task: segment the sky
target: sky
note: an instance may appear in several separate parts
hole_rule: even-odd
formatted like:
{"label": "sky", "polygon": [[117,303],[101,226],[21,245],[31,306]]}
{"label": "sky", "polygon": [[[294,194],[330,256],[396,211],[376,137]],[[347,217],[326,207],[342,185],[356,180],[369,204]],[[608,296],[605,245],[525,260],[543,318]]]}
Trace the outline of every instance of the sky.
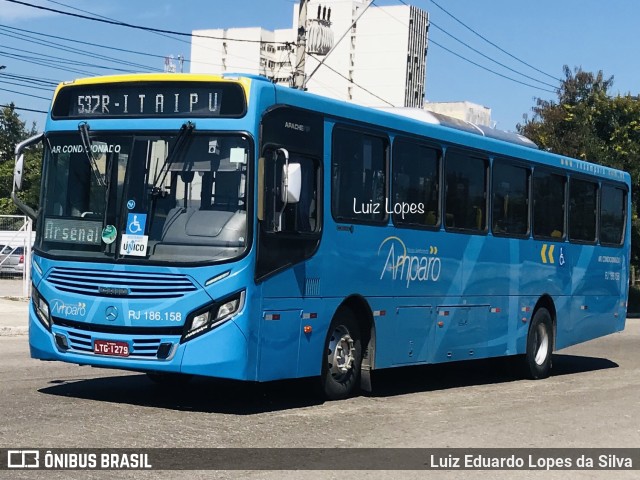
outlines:
{"label": "sky", "polygon": [[[426,100],[431,102],[470,101],[490,108],[496,128],[513,132],[526,114],[530,116],[536,98],[556,99],[555,90],[563,76],[563,65],[594,71],[602,70],[605,77],[614,76],[612,94],[639,94],[640,64],[638,57],[640,38],[637,33],[640,3],[632,0],[610,0],[606,2],[589,0],[435,0],[375,0],[376,5],[412,4],[428,12],[432,23],[427,57]],[[7,67],[0,71],[0,106],[12,102],[19,108],[47,110],[53,90],[52,83],[97,74],[120,73],[116,68],[138,71],[163,70],[165,55],[190,55],[189,37],[170,37],[40,10],[0,0],[0,66]],[[288,0],[23,0],[31,4],[81,14],[78,9],[133,24],[188,33],[197,29],[241,27],[291,28],[293,1]],[[19,110],[21,118],[43,129],[45,114]],[[29,63],[42,55],[58,57],[45,65]],[[136,65],[123,65],[104,58],[96,59],[95,54],[104,55]],[[141,51],[154,57],[118,51],[113,48]],[[47,42],[53,42],[81,51],[69,52]],[[39,36],[35,34],[63,37],[72,41]],[[25,75],[39,80],[25,82]],[[470,28],[494,44],[487,43]],[[107,48],[76,43],[81,41]]]}

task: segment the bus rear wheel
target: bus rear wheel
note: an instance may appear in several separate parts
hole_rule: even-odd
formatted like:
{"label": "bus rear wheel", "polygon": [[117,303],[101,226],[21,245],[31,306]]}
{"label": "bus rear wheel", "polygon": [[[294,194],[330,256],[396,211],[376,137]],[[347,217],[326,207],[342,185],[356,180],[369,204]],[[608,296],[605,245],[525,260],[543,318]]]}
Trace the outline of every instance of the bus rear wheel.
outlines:
{"label": "bus rear wheel", "polygon": [[329,328],[324,350],[322,362],[321,385],[322,393],[326,399],[335,400],[347,398],[357,391],[359,385],[362,359],[361,332],[357,321],[351,309],[342,306],[337,312]]}
{"label": "bus rear wheel", "polygon": [[526,353],[523,359],[523,368],[525,376],[530,379],[543,379],[549,376],[552,362],[553,340],[553,328],[551,316],[549,312],[546,308],[541,308],[536,311],[532,321],[528,332]]}

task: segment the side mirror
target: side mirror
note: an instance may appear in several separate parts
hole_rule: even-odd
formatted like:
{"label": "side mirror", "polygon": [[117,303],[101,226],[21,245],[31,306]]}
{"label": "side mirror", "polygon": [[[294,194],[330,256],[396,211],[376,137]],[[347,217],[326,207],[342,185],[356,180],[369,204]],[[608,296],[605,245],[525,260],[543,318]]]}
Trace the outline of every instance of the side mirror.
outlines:
{"label": "side mirror", "polygon": [[282,186],[281,190],[282,194],[282,201],[286,204],[294,204],[299,202],[300,198],[302,178],[301,171],[301,165],[298,163],[287,163],[283,165],[282,182]]}
{"label": "side mirror", "polygon": [[41,142],[44,137],[44,134],[38,134],[18,144],[15,150],[15,157],[16,159],[14,169],[13,187],[11,197],[18,208],[24,213],[32,219],[35,220],[37,216],[33,209],[27,205],[18,197],[17,192],[21,190],[24,170],[24,155],[23,151],[27,148]]}
{"label": "side mirror", "polygon": [[14,191],[20,191],[22,188],[22,179],[24,164],[24,155],[22,152],[16,159],[14,168],[13,187]]}

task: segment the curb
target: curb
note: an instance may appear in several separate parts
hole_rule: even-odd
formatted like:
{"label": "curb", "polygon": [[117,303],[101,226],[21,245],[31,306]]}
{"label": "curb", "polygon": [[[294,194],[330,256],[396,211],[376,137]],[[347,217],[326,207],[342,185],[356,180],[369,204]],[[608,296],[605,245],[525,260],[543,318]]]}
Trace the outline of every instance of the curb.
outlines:
{"label": "curb", "polygon": [[16,296],[0,296],[0,300],[5,300],[28,303],[30,299],[30,297]]}
{"label": "curb", "polygon": [[19,336],[28,335],[28,326],[12,326],[10,327],[0,327],[0,337],[15,336]]}
{"label": "curb", "polygon": [[[27,324],[22,326],[0,326],[0,337],[11,337],[28,335],[29,328]],[[30,299],[28,297],[16,296],[8,296],[0,296],[0,300],[5,300],[13,302],[25,304],[28,309],[28,303]]]}

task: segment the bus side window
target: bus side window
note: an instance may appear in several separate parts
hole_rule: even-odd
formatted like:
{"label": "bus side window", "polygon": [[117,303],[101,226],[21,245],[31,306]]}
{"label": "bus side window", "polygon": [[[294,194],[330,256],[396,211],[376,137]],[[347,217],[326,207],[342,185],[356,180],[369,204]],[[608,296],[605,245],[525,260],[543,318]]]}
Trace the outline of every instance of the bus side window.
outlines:
{"label": "bus side window", "polygon": [[563,176],[544,172],[536,169],[533,176],[533,229],[534,237],[562,240],[565,236],[564,222],[565,214],[565,190],[566,178]]}
{"label": "bus side window", "polygon": [[487,217],[486,213],[487,195],[487,160],[471,156],[462,152],[448,151],[445,157],[445,166],[446,198],[445,202],[446,214],[445,224],[447,228],[465,230],[471,232],[486,232]]}
{"label": "bus side window", "polygon": [[354,221],[366,223],[380,223],[388,221],[385,205],[386,193],[387,151],[387,142],[385,138],[343,128],[335,128],[332,145],[332,198],[331,203],[333,216],[339,221]]}
{"label": "bus side window", "polygon": [[529,231],[529,181],[530,173],[527,168],[506,164],[500,161],[495,161],[493,165],[492,196],[492,232],[498,235],[521,236],[527,235]]}
{"label": "bus side window", "polygon": [[569,185],[569,239],[577,241],[594,243],[596,240],[596,227],[597,199],[598,185],[592,182],[571,178]]}
{"label": "bus side window", "polygon": [[[438,150],[406,140],[401,139],[394,142],[393,151],[393,199],[394,205],[393,222],[399,225],[437,226],[440,220],[439,195],[439,166],[441,154]],[[403,208],[399,213],[396,208]]]}

